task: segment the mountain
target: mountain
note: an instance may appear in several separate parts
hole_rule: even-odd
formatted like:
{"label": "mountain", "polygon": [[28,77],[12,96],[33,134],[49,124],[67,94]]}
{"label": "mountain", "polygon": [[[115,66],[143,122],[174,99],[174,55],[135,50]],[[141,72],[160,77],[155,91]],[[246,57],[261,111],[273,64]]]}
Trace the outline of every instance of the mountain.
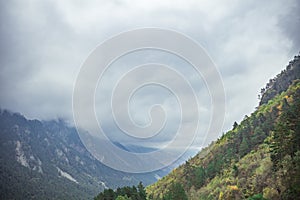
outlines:
{"label": "mountain", "polygon": [[274,78],[269,80],[269,83],[267,83],[266,87],[261,89],[261,99],[259,105],[261,105],[266,104],[266,103],[277,95],[287,90],[294,80],[300,79],[300,62],[299,64],[300,55],[296,55],[292,61],[290,61],[286,68],[287,69],[282,70],[280,74],[279,74]]}
{"label": "mountain", "polygon": [[147,188],[148,199],[174,199],[247,199],[299,199],[300,193],[300,57],[298,54],[289,64],[284,70],[267,84],[266,88],[262,89],[260,104],[250,116],[246,115],[244,119],[240,124],[234,123],[233,129],[229,131],[217,140],[213,142],[184,164],[175,169],[169,174]]}
{"label": "mountain", "polygon": [[[20,114],[10,112],[6,110],[0,110],[0,195],[0,199],[91,199],[97,194],[105,188],[116,188],[121,186],[138,184],[141,180],[146,185],[152,183],[169,172],[169,168],[151,173],[143,174],[133,174],[120,172],[112,169],[104,165],[97,160],[86,150],[79,137],[75,128],[69,126],[62,120],[50,121],[28,120]],[[141,147],[126,147],[138,151],[149,151]]]}
{"label": "mountain", "polygon": [[[300,195],[300,56],[296,56],[281,73],[271,80],[261,92],[261,100],[258,107],[250,116],[246,116],[240,124],[234,123],[233,129],[228,132],[190,159],[157,182],[147,188],[148,199],[273,199],[297,199]],[[74,127],[68,125],[63,120],[49,121],[29,120],[20,114],[0,109],[0,199],[90,199],[94,197],[101,191],[105,189],[104,193],[113,191],[108,189],[131,185],[136,185],[141,181],[146,185],[152,183],[169,172],[170,168],[146,174],[133,174],[116,171],[104,165],[94,158],[86,149],[82,143]],[[115,144],[121,148],[131,152],[149,152],[155,149],[131,145],[127,146],[120,143]],[[121,194],[128,189],[136,192],[136,187],[119,188]]]}
{"label": "mountain", "polygon": [[119,142],[113,142],[113,144],[120,148],[121,149],[122,149],[129,152],[138,153],[147,153],[152,152],[158,150],[158,149],[150,147],[146,147],[135,145],[130,144],[124,145]]}

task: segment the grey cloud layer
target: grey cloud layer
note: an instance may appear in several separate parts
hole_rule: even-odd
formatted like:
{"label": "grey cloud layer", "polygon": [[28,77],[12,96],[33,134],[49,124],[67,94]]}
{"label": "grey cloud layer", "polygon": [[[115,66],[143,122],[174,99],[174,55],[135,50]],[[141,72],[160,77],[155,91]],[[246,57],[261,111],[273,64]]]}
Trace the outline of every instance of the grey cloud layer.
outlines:
{"label": "grey cloud layer", "polygon": [[275,76],[300,49],[299,28],[299,2],[295,0],[287,1],[276,0],[271,3],[259,1],[238,1],[234,0],[224,1],[135,1],[90,1],[84,4],[79,1],[40,1],[32,0],[27,2],[21,1],[1,1],[0,6],[1,25],[0,30],[0,91],[0,107],[23,113],[30,118],[49,119],[62,117],[72,121],[72,95],[73,85],[81,64],[95,46],[112,35],[134,28],[152,26],[172,29],[185,33],[205,47],[220,70],[224,83],[227,96],[227,111],[224,131],[230,128],[233,121],[242,119],[244,114],[250,113],[258,103],[255,97],[270,77]]}

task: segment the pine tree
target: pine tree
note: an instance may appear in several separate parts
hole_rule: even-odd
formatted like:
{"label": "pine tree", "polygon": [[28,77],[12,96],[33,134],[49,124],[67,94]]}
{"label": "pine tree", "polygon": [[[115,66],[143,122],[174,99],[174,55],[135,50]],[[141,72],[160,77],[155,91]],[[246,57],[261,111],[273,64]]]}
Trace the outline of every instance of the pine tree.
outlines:
{"label": "pine tree", "polygon": [[184,189],[180,183],[173,183],[170,188],[169,192],[168,192],[164,195],[163,200],[188,200],[187,196],[184,190]]}
{"label": "pine tree", "polygon": [[139,199],[142,200],[146,200],[147,195],[144,187],[142,183],[143,182],[140,182],[137,187],[138,187],[138,191]]}

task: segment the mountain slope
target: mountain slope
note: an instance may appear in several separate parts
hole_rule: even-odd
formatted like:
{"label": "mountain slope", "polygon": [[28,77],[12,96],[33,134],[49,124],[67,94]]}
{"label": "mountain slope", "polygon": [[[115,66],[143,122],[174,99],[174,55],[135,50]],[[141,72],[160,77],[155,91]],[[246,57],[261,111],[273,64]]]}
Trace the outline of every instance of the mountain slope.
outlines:
{"label": "mountain slope", "polygon": [[183,165],[174,170],[167,176],[147,188],[148,199],[169,199],[168,194],[173,193],[173,186],[179,184],[184,188],[185,192],[189,199],[298,199],[300,192],[300,114],[300,83],[299,79],[300,75],[300,61],[298,55],[290,63],[286,69],[271,82],[262,93],[262,98],[259,106],[256,111],[249,116],[245,116],[243,121],[239,125],[235,123],[233,129],[225,134]]}
{"label": "mountain slope", "polygon": [[300,55],[296,55],[293,60],[289,62],[289,63],[285,70],[284,70],[274,78],[269,80],[269,83],[267,83],[266,87],[261,89],[261,98],[260,105],[266,104],[270,99],[274,98],[274,97],[282,92],[287,90],[294,80],[300,79],[300,64],[299,59],[300,61]]}
{"label": "mountain slope", "polygon": [[0,195],[0,199],[91,199],[106,187],[115,188],[122,186],[136,184],[142,181],[145,185],[155,182],[157,177],[165,175],[169,171],[161,171],[145,174],[132,174],[120,172],[107,167],[94,158],[86,149],[81,142],[75,128],[67,126],[62,120],[56,121],[48,121],[28,120],[21,115],[4,110],[0,110]]}

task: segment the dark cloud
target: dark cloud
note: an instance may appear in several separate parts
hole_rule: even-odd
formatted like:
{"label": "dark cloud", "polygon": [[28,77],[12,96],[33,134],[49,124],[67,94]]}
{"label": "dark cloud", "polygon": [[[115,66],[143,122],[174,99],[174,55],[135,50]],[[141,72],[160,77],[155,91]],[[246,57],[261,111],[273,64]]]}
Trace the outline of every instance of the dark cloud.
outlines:
{"label": "dark cloud", "polygon": [[295,2],[291,5],[291,9],[284,15],[280,16],[278,21],[278,25],[283,33],[292,41],[293,47],[292,52],[298,51],[299,53],[300,51],[300,6],[300,2],[298,1],[293,1]]}

